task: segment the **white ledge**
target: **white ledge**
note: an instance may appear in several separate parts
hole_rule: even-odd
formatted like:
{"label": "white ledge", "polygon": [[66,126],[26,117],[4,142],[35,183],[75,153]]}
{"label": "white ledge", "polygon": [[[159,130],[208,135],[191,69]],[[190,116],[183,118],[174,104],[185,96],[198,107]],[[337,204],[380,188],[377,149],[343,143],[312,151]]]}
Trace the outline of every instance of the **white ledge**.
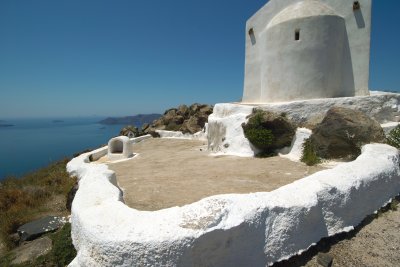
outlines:
{"label": "white ledge", "polygon": [[84,154],[70,161],[67,166],[68,172],[79,177],[79,189],[72,204],[72,232],[73,242],[78,252],[77,256],[70,266],[266,266],[304,251],[324,237],[351,230],[367,216],[380,208],[400,192],[399,150],[379,143],[363,146],[362,153],[355,161],[339,165],[335,168],[319,172],[271,192],[247,194],[236,194],[212,196],[190,205],[151,212],[132,209],[124,204],[121,191],[117,186],[115,174],[106,165],[89,163],[89,156],[99,151]]}

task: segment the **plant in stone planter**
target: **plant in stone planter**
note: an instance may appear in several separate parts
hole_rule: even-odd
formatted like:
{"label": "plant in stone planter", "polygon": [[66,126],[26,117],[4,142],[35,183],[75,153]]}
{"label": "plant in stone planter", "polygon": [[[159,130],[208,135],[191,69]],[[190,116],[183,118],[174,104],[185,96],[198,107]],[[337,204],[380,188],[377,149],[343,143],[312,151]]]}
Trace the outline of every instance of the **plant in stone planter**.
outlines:
{"label": "plant in stone planter", "polygon": [[387,139],[387,143],[392,146],[397,148],[400,149],[400,125],[398,125],[398,126],[391,130],[388,135]]}
{"label": "plant in stone planter", "polygon": [[303,144],[303,151],[301,159],[302,163],[303,162],[309,166],[312,166],[317,164],[321,162],[321,158],[318,157],[310,139],[311,138],[309,138],[305,140]]}
{"label": "plant in stone planter", "polygon": [[262,157],[266,157],[276,155],[275,150],[282,148],[286,146],[290,145],[295,132],[292,123],[284,116],[270,112],[256,109],[249,117],[248,123],[242,125],[245,137],[248,139],[251,144],[261,151],[257,156]]}

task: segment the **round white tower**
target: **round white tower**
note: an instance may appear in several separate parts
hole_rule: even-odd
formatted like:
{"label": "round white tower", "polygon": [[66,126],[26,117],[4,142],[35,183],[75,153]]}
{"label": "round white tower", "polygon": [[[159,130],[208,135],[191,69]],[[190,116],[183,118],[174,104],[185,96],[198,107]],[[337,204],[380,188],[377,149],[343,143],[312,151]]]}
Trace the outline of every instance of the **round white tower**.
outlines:
{"label": "round white tower", "polygon": [[348,90],[355,85],[343,84],[350,79],[343,79],[344,64],[348,64],[349,60],[343,60],[350,55],[346,46],[348,42],[345,20],[330,7],[317,0],[305,0],[289,6],[276,15],[266,27],[260,35],[262,60],[261,65],[261,102],[275,102],[319,98],[350,96],[354,96],[354,90]]}

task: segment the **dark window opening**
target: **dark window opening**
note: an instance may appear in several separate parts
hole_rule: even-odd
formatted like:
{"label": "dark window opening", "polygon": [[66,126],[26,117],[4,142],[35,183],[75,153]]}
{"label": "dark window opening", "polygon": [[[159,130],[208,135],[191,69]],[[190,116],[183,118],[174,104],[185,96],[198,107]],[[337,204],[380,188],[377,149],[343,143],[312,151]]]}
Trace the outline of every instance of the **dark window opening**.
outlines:
{"label": "dark window opening", "polygon": [[296,30],[295,33],[295,40],[298,41],[300,40],[300,30]]}
{"label": "dark window opening", "polygon": [[360,5],[359,1],[354,1],[353,6],[353,11],[358,10],[360,9]]}
{"label": "dark window opening", "polygon": [[249,34],[252,45],[255,45],[256,44],[256,40],[254,32],[254,29],[253,28],[249,28],[251,29],[248,31],[248,35]]}
{"label": "dark window opening", "polygon": [[254,35],[254,30],[252,27],[249,31],[249,35],[252,36],[250,35]]}

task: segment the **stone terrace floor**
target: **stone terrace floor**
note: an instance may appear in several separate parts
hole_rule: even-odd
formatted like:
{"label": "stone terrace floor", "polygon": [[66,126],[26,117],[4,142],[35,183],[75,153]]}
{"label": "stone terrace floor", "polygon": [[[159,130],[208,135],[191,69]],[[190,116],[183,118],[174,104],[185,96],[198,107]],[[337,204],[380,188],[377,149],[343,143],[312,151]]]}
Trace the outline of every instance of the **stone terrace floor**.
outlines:
{"label": "stone terrace floor", "polygon": [[[267,158],[247,158],[232,156],[210,156],[205,141],[155,138],[146,140],[133,145],[134,152],[138,154],[135,158],[117,163],[107,163],[110,169],[116,172],[118,183],[124,192],[124,198],[127,205],[132,208],[151,211],[193,203],[206,197],[219,194],[262,192],[271,191],[299,179],[323,169],[322,167],[309,167],[304,164],[290,161],[284,158],[277,157]],[[104,162],[107,158],[101,158],[99,162]]]}

